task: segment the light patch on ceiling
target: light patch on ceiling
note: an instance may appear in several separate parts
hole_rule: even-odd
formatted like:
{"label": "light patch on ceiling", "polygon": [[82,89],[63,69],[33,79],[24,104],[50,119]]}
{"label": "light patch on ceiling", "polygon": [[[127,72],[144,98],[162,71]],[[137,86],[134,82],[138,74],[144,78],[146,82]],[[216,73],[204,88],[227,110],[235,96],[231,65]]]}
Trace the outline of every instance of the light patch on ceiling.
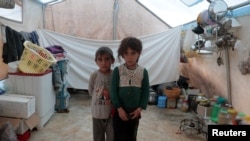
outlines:
{"label": "light patch on ceiling", "polygon": [[[188,3],[193,6],[188,6],[182,2],[184,0],[137,0],[137,2],[138,2],[144,6],[160,19],[164,22],[171,27],[175,27],[178,26],[195,21],[199,13],[203,11],[208,9],[210,3],[206,0],[197,0],[200,2],[192,3]],[[248,1],[249,0],[223,0],[227,3],[228,7],[234,6]]]}

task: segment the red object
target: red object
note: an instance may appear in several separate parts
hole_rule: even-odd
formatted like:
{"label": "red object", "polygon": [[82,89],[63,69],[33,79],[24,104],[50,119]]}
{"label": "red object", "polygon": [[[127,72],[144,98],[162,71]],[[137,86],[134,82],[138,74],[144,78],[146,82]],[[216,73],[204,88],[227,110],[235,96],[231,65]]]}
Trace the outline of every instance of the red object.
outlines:
{"label": "red object", "polygon": [[17,134],[17,137],[18,141],[28,141],[28,139],[29,139],[31,135],[30,130],[29,130],[24,133],[20,135],[21,134]]}
{"label": "red object", "polygon": [[7,74],[13,75],[24,76],[42,76],[51,72],[52,72],[52,68],[51,70],[50,68],[45,71],[46,72],[40,73],[34,73],[36,74],[30,73],[17,72],[11,73],[11,72]]}
{"label": "red object", "polygon": [[114,107],[112,107],[111,112],[111,116],[112,118],[115,114],[115,110],[116,111]]}

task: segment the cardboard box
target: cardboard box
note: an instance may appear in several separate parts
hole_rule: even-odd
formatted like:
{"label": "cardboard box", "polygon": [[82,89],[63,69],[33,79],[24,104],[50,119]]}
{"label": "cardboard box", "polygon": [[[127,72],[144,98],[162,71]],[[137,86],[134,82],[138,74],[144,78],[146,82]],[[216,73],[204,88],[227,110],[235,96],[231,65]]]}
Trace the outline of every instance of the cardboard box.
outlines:
{"label": "cardboard box", "polygon": [[35,96],[31,96],[14,94],[2,94],[4,95],[0,95],[0,116],[9,117],[20,118],[24,118],[26,119],[30,117],[31,115],[35,113]]}
{"label": "cardboard box", "polygon": [[38,124],[39,124],[40,120],[39,116],[35,113],[32,115],[27,119],[16,118],[0,117],[0,128],[5,122],[9,121],[12,125],[16,132],[16,134],[21,135],[25,133],[26,131],[34,129]]}

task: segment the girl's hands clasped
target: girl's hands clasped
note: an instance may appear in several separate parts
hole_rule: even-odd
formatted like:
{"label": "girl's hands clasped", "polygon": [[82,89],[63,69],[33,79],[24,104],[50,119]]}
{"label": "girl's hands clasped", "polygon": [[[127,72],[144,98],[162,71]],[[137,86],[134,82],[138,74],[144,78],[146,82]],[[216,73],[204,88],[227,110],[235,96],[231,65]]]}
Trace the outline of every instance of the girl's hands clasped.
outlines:
{"label": "girl's hands clasped", "polygon": [[123,108],[118,108],[117,111],[118,109],[119,117],[124,121],[128,121],[129,119],[126,112],[125,112]]}
{"label": "girl's hands clasped", "polygon": [[132,119],[139,118],[141,115],[141,108],[138,108],[132,112],[128,114],[127,114],[123,108],[118,108],[119,117],[124,121],[129,121],[127,120]]}
{"label": "girl's hands clasped", "polygon": [[131,113],[129,113],[130,119],[132,119],[139,118],[141,115],[141,108],[138,108]]}

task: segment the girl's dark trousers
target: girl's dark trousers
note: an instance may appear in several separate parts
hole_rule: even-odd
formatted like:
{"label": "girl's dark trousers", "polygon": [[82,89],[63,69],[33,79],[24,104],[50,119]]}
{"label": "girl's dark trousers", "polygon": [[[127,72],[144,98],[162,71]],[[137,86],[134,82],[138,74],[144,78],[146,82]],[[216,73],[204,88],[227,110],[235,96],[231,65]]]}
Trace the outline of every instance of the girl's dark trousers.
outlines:
{"label": "girl's dark trousers", "polygon": [[[119,116],[118,111],[115,111],[115,113],[113,119],[115,137],[115,141],[136,141],[137,134],[139,123],[139,121],[140,117],[135,119],[130,119],[127,121],[123,121]],[[130,110],[126,110],[127,112],[128,113],[133,111],[134,109]]]}

